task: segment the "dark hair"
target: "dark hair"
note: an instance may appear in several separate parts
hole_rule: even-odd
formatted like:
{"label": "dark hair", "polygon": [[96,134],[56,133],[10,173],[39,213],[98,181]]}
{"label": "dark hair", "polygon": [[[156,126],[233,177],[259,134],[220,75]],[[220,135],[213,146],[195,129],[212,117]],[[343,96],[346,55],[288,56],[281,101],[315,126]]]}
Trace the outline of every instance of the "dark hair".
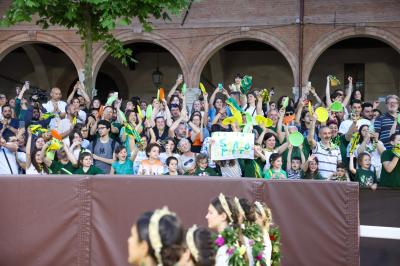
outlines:
{"label": "dark hair", "polygon": [[343,169],[347,169],[347,167],[345,163],[341,162],[337,164],[337,170],[339,168]]}
{"label": "dark hair", "polygon": [[399,132],[397,132],[393,133],[390,137],[390,141],[394,141],[397,135],[398,137],[400,134]]}
{"label": "dark hair", "polygon": [[115,152],[114,150],[115,155],[118,155],[121,151],[125,149],[126,150],[128,149],[123,145],[117,145],[115,148]]}
{"label": "dark hair", "polygon": [[88,156],[93,157],[92,153],[88,152],[83,152],[79,154],[78,165],[80,167],[82,167],[82,163],[84,158]]}
{"label": "dark hair", "polygon": [[265,134],[263,140],[263,142],[267,141],[269,138],[274,137],[276,141],[278,139],[276,137],[273,133],[269,132]]}
{"label": "dark hair", "polygon": [[361,131],[362,131],[364,127],[370,127],[366,124],[362,125],[361,125],[358,130],[359,136],[359,142],[357,143],[361,144],[363,142],[364,138],[361,133]]}
{"label": "dark hair", "polygon": [[194,116],[198,116],[200,118],[200,122],[202,118],[201,112],[197,111],[195,111],[191,114],[190,121],[192,122],[194,121],[192,121]]}
{"label": "dark hair", "polygon": [[362,105],[362,111],[364,111],[364,109],[369,107],[373,108],[373,104],[372,104],[368,102],[364,102]]}
{"label": "dark hair", "polygon": [[159,150],[160,152],[161,150],[161,148],[159,144],[157,143],[149,143],[151,144],[147,145],[146,150],[146,155],[149,156],[149,154],[151,151],[153,147],[157,147]]}
{"label": "dark hair", "polygon": [[206,228],[201,227],[196,229],[193,233],[193,239],[196,247],[198,251],[198,261],[195,261],[192,255],[191,253],[191,256],[193,262],[194,260],[196,266],[206,266],[215,265],[215,261],[216,251],[214,247],[213,234],[211,231]]}
{"label": "dark hair", "polygon": [[380,116],[381,114],[382,116],[382,112],[378,109],[374,109],[371,111],[376,112],[378,112]]}
{"label": "dark hair", "polygon": [[361,163],[364,157],[367,156],[371,158],[371,155],[370,154],[366,152],[363,152],[359,154],[357,158],[357,162],[359,166],[360,165],[361,167]]}
{"label": "dark hair", "polygon": [[71,144],[72,145],[75,134],[78,134],[83,141],[83,137],[81,133],[81,130],[82,126],[81,128],[77,128],[71,131],[71,132],[68,137],[69,137],[69,140]]}
{"label": "dark hair", "polygon": [[[182,252],[182,245],[184,237],[184,231],[183,227],[181,223],[177,217],[172,215],[165,215],[160,219],[159,223],[158,232],[160,236],[162,247],[160,254],[161,256],[161,261],[164,266],[172,266],[176,264],[179,260]],[[137,220],[136,225],[139,241],[146,241],[149,248],[148,251],[148,255],[156,262],[155,252],[151,244],[149,236],[149,228],[150,220],[154,212],[146,212]]]}
{"label": "dark hair", "polygon": [[2,114],[4,112],[4,108],[7,107],[11,109],[12,111],[12,107],[7,103],[6,104],[2,106]]}
{"label": "dark hair", "polygon": [[234,226],[238,226],[238,218],[237,214],[234,210],[234,205],[233,201],[231,197],[225,196],[228,206],[232,214],[231,216],[232,220],[231,222],[228,215],[222,206],[221,201],[220,203],[219,197],[215,198],[211,201],[211,205],[217,210],[218,214],[223,214],[225,213],[227,217],[227,221],[228,223],[232,223]]}
{"label": "dark hair", "polygon": [[351,102],[351,106],[354,104],[358,104],[362,105],[362,101],[357,99],[353,99]]}
{"label": "dark hair", "polygon": [[251,223],[255,223],[256,219],[255,211],[255,207],[250,201],[245,198],[240,198],[239,201],[242,208],[245,214],[245,219]]}
{"label": "dark hair", "polygon": [[111,123],[109,121],[105,120],[100,120],[98,123],[98,127],[99,125],[103,125],[108,129],[112,128],[111,127]]}
{"label": "dark hair", "polygon": [[243,77],[244,76],[240,73],[237,73],[234,77],[234,79],[238,78],[242,79]]}
{"label": "dark hair", "polygon": [[172,156],[171,156],[167,158],[166,160],[166,164],[168,167],[171,161],[176,161],[178,164],[178,159],[176,157]]}
{"label": "dark hair", "polygon": [[354,89],[351,94],[350,100],[351,104],[356,100],[357,100],[359,99],[355,99],[355,94],[357,91],[360,92],[361,96],[361,102],[365,101],[364,100],[364,96],[361,91],[360,89]]}
{"label": "dark hair", "polygon": [[199,160],[204,160],[204,159],[208,160],[208,156],[204,154],[200,153],[196,155],[196,165],[201,161]]}
{"label": "dark hair", "polygon": [[282,155],[278,153],[272,153],[269,159],[269,163],[271,164],[272,167],[272,165],[277,159],[282,158]]}
{"label": "dark hair", "polygon": [[301,158],[297,156],[293,156],[295,157],[292,157],[291,161],[292,159],[292,161],[295,160],[301,161]]}
{"label": "dark hair", "polygon": [[49,170],[45,163],[43,161],[41,164],[37,163],[36,158],[35,158],[37,153],[41,151],[42,150],[37,149],[34,147],[33,151],[30,156],[31,158],[31,162],[34,167],[39,173],[40,173],[43,169],[45,173],[49,174]]}

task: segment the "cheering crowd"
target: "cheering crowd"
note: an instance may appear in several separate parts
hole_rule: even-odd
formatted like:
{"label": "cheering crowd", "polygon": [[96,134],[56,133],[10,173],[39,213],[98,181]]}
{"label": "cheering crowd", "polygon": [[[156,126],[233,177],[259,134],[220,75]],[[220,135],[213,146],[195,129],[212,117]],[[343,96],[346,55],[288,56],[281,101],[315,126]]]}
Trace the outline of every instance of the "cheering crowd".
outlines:
{"label": "cheering crowd", "polygon": [[[0,94],[0,148],[0,174],[78,174],[181,175],[240,177],[251,177],[271,179],[315,179],[359,182],[361,187],[375,189],[379,186],[400,187],[400,132],[399,99],[398,95],[387,95],[384,102],[366,102],[360,90],[353,89],[353,80],[348,76],[346,88],[342,89],[338,80],[332,76],[327,77],[325,97],[320,97],[310,83],[303,87],[301,95],[297,100],[285,95],[275,100],[274,89],[257,89],[252,87],[252,77],[238,74],[226,89],[221,83],[209,95],[206,88],[200,83],[201,95],[189,107],[186,101],[186,86],[181,75],[167,94],[160,88],[152,101],[147,102],[137,97],[128,100],[119,98],[117,92],[111,92],[106,102],[101,102],[96,96],[92,99],[87,95],[81,83],[77,82],[65,102],[60,88],[51,88],[49,99],[30,93],[28,81],[21,89],[17,88],[17,96]],[[254,135],[254,159],[236,158],[226,160],[211,160],[212,149],[215,144],[211,134],[215,132],[245,132]]]}

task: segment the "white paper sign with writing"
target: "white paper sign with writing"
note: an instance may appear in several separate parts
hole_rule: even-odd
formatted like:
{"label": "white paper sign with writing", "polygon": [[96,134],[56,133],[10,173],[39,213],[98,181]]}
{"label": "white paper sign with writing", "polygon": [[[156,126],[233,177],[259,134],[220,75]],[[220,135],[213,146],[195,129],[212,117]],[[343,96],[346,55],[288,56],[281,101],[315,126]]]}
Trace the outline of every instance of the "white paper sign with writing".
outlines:
{"label": "white paper sign with writing", "polygon": [[222,160],[239,159],[237,158],[250,159],[254,159],[254,133],[230,132],[212,132],[211,151],[211,160],[215,161]]}

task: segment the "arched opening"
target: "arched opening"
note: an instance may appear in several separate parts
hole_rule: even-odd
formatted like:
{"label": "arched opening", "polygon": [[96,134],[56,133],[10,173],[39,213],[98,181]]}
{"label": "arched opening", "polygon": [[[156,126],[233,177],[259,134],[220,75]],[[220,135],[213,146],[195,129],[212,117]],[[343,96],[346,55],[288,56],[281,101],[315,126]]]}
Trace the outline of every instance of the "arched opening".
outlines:
{"label": "arched opening", "polygon": [[68,56],[63,51],[56,47],[48,44],[40,43],[34,43],[32,44],[26,44],[22,45],[8,53],[0,62],[0,85],[1,91],[12,97],[16,95],[15,87],[23,85],[25,81],[30,81],[31,93],[36,90],[47,91],[53,87],[59,87],[63,93],[63,97],[67,97],[68,89],[73,80],[77,79],[77,73],[74,64]]}
{"label": "arched opening", "polygon": [[259,41],[247,40],[230,43],[213,54],[202,70],[201,77],[201,81],[209,86],[215,87],[219,83],[223,83],[226,87],[233,82],[235,74],[249,75],[253,77],[253,88],[268,88],[275,87],[276,95],[278,96],[291,94],[294,79],[292,70],[286,58],[276,49],[272,46]]}
{"label": "arched opening", "polygon": [[340,89],[347,85],[347,77],[352,75],[353,79],[354,87],[361,91],[365,101],[372,101],[390,94],[400,94],[400,55],[394,48],[382,41],[373,38],[363,37],[353,37],[337,42],[324,51],[313,66],[309,79],[320,95],[325,95],[326,75],[335,75],[341,82]]}
{"label": "arched opening", "polygon": [[[162,46],[148,42],[136,42],[125,45],[133,51],[133,56],[138,62],[136,63],[132,62],[126,66],[121,63],[110,56],[108,56],[102,64],[99,70],[99,75],[102,73],[109,76],[116,84],[117,88],[110,88],[106,81],[103,79],[96,78],[96,86],[97,91],[107,95],[109,91],[114,90],[119,91],[121,96],[126,99],[137,96],[142,99],[149,100],[156,95],[156,91],[158,87],[162,87],[167,91],[174,85],[178,74],[182,72],[178,62],[170,52]],[[157,78],[161,78],[159,83],[155,82]]]}

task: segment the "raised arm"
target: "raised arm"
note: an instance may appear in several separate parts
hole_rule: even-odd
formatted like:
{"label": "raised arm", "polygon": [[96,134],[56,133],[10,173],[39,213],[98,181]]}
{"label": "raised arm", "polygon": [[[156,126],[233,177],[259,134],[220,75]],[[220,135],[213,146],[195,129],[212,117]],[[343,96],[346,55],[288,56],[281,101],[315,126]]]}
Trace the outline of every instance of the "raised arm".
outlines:
{"label": "raised arm", "polygon": [[258,90],[257,92],[257,97],[256,112],[257,115],[261,115],[264,116],[264,113],[262,108],[263,102],[262,96],[260,92]]}
{"label": "raised arm", "polygon": [[167,99],[170,100],[170,99],[175,92],[177,88],[183,81],[183,77],[181,76],[179,76],[177,80],[176,81],[176,82],[169,92],[167,96]]}
{"label": "raised arm", "polygon": [[45,146],[44,144],[41,150],[40,156],[42,161],[44,162],[47,167],[50,167],[52,163],[52,160],[48,159],[46,155],[46,151],[50,143],[49,142],[45,143]]}
{"label": "raised arm", "polygon": [[349,169],[352,174],[356,174],[356,170],[354,166],[354,154],[352,153],[350,154]]}
{"label": "raised arm", "polygon": [[349,76],[348,79],[348,87],[346,92],[346,96],[342,103],[345,108],[349,102],[350,101],[353,87],[353,80],[351,76]]}
{"label": "raised arm", "polygon": [[308,133],[307,140],[312,150],[313,149],[315,148],[317,143],[316,142],[314,138],[316,123],[316,115],[315,112],[313,116],[310,116],[311,121],[311,125]]}
{"label": "raised arm", "polygon": [[87,94],[83,84],[80,81],[78,84],[78,90],[83,98],[85,99],[86,108],[88,109],[90,108],[91,100],[88,94]]}
{"label": "raised arm", "polygon": [[278,138],[280,143],[283,143],[285,136],[284,132],[282,132],[283,123],[283,119],[285,115],[285,109],[281,108],[279,111],[279,118],[277,124],[277,130]]}
{"label": "raised arm", "polygon": [[291,168],[291,162],[293,147],[293,145],[289,144],[288,147],[287,161],[287,165],[286,169],[288,172]]}
{"label": "raised arm", "polygon": [[203,119],[204,125],[208,126],[208,122],[209,116],[208,117],[209,105],[207,103],[208,98],[208,94],[207,93],[203,94],[204,100],[204,102],[207,104],[204,104],[204,112]]}
{"label": "raised arm", "polygon": [[330,95],[331,94],[330,87],[330,76],[327,76],[326,91],[326,102],[327,106],[330,106],[332,103]]}
{"label": "raised arm", "polygon": [[214,101],[217,93],[219,92],[219,88],[216,88],[212,94],[209,100],[209,108],[212,108],[213,106]]}
{"label": "raised arm", "polygon": [[28,129],[28,137],[26,145],[26,168],[29,168],[31,164],[31,154],[32,138],[32,133],[30,129]]}
{"label": "raised arm", "polygon": [[70,104],[74,96],[78,89],[78,84],[79,80],[74,86],[73,89],[69,95],[67,99],[67,103]]}

